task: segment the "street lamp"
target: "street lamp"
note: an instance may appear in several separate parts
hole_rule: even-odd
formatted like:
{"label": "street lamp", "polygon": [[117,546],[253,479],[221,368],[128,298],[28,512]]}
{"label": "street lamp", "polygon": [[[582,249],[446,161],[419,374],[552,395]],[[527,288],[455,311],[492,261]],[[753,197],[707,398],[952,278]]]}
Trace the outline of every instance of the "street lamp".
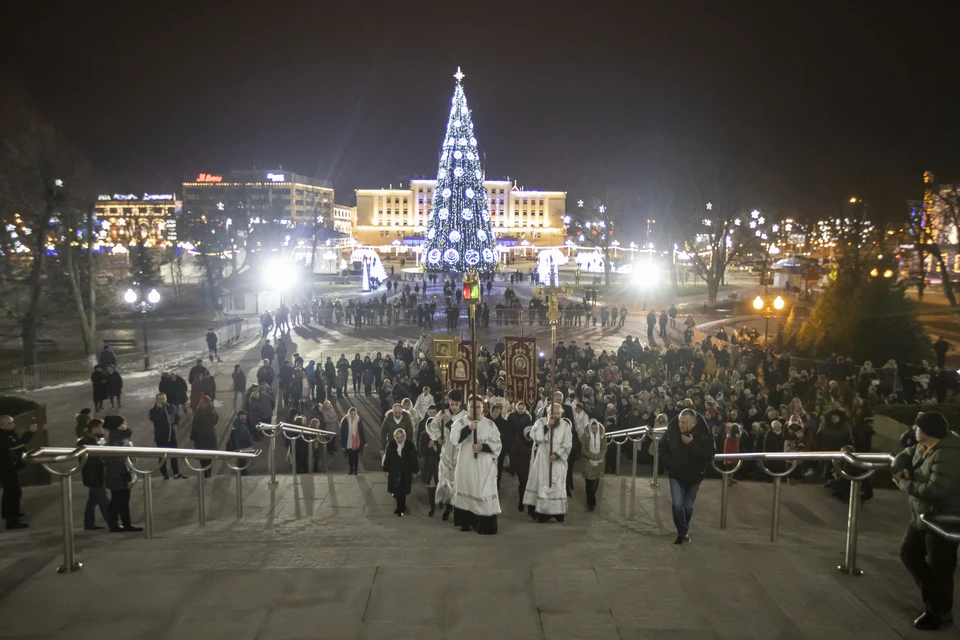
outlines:
{"label": "street lamp", "polygon": [[765,323],[764,346],[768,343],[769,321],[772,314],[780,312],[785,306],[785,302],[779,294],[773,301],[768,300],[766,302],[762,297],[758,295],[753,302],[754,309],[758,311],[764,311],[765,319]]}
{"label": "street lamp", "polygon": [[135,311],[139,311],[141,316],[144,340],[144,364],[145,370],[149,370],[150,366],[146,317],[147,312],[154,309],[161,299],[160,293],[154,288],[149,291],[144,299],[140,299],[139,294],[130,287],[124,294],[124,301],[131,306]]}
{"label": "street lamp", "polygon": [[636,284],[640,287],[642,294],[642,310],[647,311],[647,294],[651,287],[655,286],[659,282],[660,274],[659,266],[648,259],[646,262],[635,263],[633,276]]}

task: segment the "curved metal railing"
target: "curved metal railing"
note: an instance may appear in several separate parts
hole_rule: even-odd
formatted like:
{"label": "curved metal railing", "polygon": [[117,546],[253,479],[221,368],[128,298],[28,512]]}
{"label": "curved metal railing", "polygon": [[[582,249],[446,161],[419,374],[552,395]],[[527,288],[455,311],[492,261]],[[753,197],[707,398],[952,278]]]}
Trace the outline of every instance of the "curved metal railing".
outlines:
{"label": "curved metal railing", "polygon": [[[82,563],[76,561],[73,531],[73,515],[72,476],[83,468],[90,456],[123,458],[127,468],[143,481],[145,534],[148,539],[153,539],[153,510],[152,487],[149,476],[156,472],[168,458],[183,458],[186,465],[198,473],[199,524],[204,527],[206,521],[204,483],[204,471],[212,467],[213,459],[238,460],[238,465],[227,465],[236,472],[237,518],[242,518],[242,496],[241,471],[247,466],[239,467],[239,460],[256,458],[261,450],[226,451],[195,449],[111,446],[81,446],[76,448],[42,447],[24,454],[24,461],[31,464],[38,464],[51,474],[60,478],[61,487],[64,563],[57,571],[61,573],[76,571],[82,567]],[[152,469],[141,469],[135,462],[141,458],[156,458],[159,454],[159,463]],[[211,463],[197,467],[190,464],[190,459],[209,459]],[[57,468],[50,465],[61,465],[74,462],[69,468]]]}
{"label": "curved metal railing", "polygon": [[[890,468],[893,461],[893,455],[881,453],[853,453],[839,451],[835,452],[766,452],[727,454],[716,454],[711,464],[722,476],[720,528],[727,528],[728,489],[731,475],[740,469],[744,461],[756,461],[759,468],[767,475],[773,478],[774,486],[770,540],[775,543],[778,539],[782,479],[794,472],[798,465],[805,461],[830,461],[840,477],[851,482],[844,564],[838,567],[839,571],[852,575],[863,575],[856,566],[857,544],[861,498],[861,483],[880,469]],[[783,472],[770,471],[767,465],[770,461],[789,463],[789,467]],[[864,474],[854,475],[843,467],[843,463],[865,470]],[[732,468],[718,466],[718,462],[737,462]]]}
{"label": "curved metal railing", "polygon": [[[616,475],[620,476],[621,454],[621,447],[629,440],[636,444],[645,439],[652,441],[653,468],[651,486],[659,487],[659,442],[668,427],[650,427],[645,425],[606,433],[606,438],[617,446],[616,463]],[[634,444],[632,456],[632,479],[636,481],[637,463],[637,445]]]}
{"label": "curved metal railing", "polygon": [[930,530],[954,543],[960,542],[960,515],[948,514],[921,514],[920,519]]}
{"label": "curved metal railing", "polygon": [[[294,458],[292,466],[292,474],[296,477],[295,441],[301,439],[309,445],[318,440],[323,446],[331,441],[337,434],[331,431],[307,427],[284,422],[280,422],[276,424],[266,423],[259,423],[256,427],[265,437],[269,438],[268,467],[270,475],[269,484],[274,485],[278,483],[276,476],[276,437],[282,434],[285,439],[289,441],[294,449]],[[308,447],[308,468],[313,470],[313,447]],[[320,448],[325,461],[326,451],[325,447]]]}

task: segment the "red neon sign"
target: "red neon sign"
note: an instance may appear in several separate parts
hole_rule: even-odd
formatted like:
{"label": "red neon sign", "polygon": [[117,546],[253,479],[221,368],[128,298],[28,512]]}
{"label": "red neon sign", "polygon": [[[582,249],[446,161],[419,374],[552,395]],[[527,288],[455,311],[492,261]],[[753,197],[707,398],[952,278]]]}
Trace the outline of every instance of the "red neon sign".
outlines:
{"label": "red neon sign", "polygon": [[195,182],[219,183],[223,180],[223,176],[209,174],[205,173],[200,173],[197,178]]}

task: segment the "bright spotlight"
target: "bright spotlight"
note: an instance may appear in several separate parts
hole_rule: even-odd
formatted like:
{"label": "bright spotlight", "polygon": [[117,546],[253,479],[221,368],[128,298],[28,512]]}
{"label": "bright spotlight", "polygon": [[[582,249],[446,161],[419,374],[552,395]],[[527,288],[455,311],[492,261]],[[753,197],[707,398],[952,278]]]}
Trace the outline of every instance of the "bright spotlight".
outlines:
{"label": "bright spotlight", "polygon": [[779,296],[778,295],[774,301],[774,308],[778,310],[782,310],[784,308],[785,304],[784,300]]}
{"label": "bright spotlight", "polygon": [[764,306],[764,302],[760,296],[757,296],[753,302],[753,307],[757,310],[762,310]]}
{"label": "bright spotlight", "polygon": [[888,269],[884,271],[883,276],[886,278],[891,278],[893,275],[893,271],[889,269]]}
{"label": "bright spotlight", "polygon": [[129,304],[135,304],[138,298],[138,294],[131,288],[126,291],[124,295],[124,300]]}
{"label": "bright spotlight", "polygon": [[659,281],[660,273],[659,265],[651,262],[634,263],[633,276],[635,282],[642,285],[647,286],[655,284]]}
{"label": "bright spotlight", "polygon": [[160,294],[156,289],[152,289],[147,295],[147,299],[149,303],[154,305],[158,304],[161,298]]}

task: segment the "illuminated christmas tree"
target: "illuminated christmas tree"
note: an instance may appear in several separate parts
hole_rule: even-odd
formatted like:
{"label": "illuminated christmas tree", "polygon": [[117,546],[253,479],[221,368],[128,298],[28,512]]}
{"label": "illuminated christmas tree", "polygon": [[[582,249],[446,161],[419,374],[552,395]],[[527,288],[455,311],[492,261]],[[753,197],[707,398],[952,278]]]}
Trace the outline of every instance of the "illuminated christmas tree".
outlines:
{"label": "illuminated christmas tree", "polygon": [[496,244],[490,221],[490,215],[474,129],[461,82],[464,75],[458,67],[455,88],[437,175],[437,185],[434,190],[432,208],[428,216],[428,227],[423,246],[422,261],[427,271],[466,272],[470,267],[479,272],[493,271],[497,263]]}

